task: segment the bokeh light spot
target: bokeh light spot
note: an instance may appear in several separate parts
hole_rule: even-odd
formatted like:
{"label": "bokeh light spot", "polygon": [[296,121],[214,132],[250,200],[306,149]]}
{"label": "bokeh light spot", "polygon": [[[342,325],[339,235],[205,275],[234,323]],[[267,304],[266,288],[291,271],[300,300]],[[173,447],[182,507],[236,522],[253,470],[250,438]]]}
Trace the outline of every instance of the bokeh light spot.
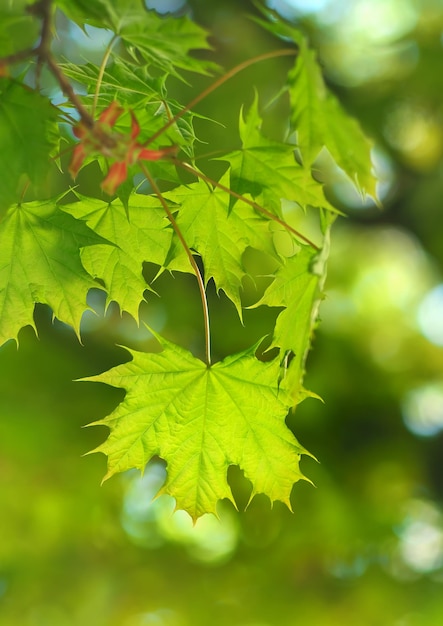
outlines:
{"label": "bokeh light spot", "polygon": [[182,626],[184,623],[180,615],[175,611],[168,608],[161,608],[154,611],[151,611],[134,616],[125,622],[124,626]]}
{"label": "bokeh light spot", "polygon": [[199,562],[214,563],[226,560],[234,551],[237,545],[238,533],[237,524],[235,518],[227,513],[221,515],[219,519],[212,515],[205,515],[199,518],[194,526],[189,515],[184,511],[180,510],[169,516],[162,515],[159,519],[159,527],[165,539],[185,545],[190,556]]}
{"label": "bokeh light spot", "polygon": [[438,346],[443,346],[443,283],[434,288],[425,296],[420,305],[418,311],[418,324],[421,332],[430,342]]}
{"label": "bokeh light spot", "polygon": [[417,435],[424,436],[432,436],[443,430],[443,383],[441,384],[429,384],[419,388],[409,391],[406,395],[402,403],[402,411],[405,424],[410,431]]}
{"label": "bokeh light spot", "polygon": [[288,19],[293,18],[296,14],[301,15],[312,14],[324,11],[328,6],[331,3],[330,0],[268,0],[267,4],[270,8],[275,10]]}
{"label": "bokeh light spot", "polygon": [[384,130],[384,134],[389,143],[400,152],[407,162],[416,169],[424,171],[434,166],[441,156],[443,149],[443,132],[441,128],[441,120],[430,111],[415,103],[406,101],[397,104],[388,114]]}
{"label": "bokeh light spot", "polygon": [[186,4],[186,0],[146,0],[145,4],[148,9],[153,9],[162,14],[171,13],[177,12],[183,8]]}
{"label": "bokeh light spot", "polygon": [[155,497],[167,477],[164,464],[159,461],[149,463],[142,477],[136,471],[126,473],[127,486],[123,504],[121,521],[123,528],[133,543],[146,548],[155,549],[167,542],[184,546],[190,557],[199,562],[211,564],[224,561],[230,557],[235,550],[238,542],[238,524],[233,514],[227,509],[221,508],[219,519],[212,515],[203,515],[194,525],[189,514],[181,510],[175,511],[175,503],[173,498],[167,495]]}
{"label": "bokeh light spot", "polygon": [[[406,0],[362,0],[352,3],[350,10],[348,5],[348,27],[368,40],[375,42],[389,42],[395,40],[409,32],[413,29],[417,21],[418,13],[413,1]],[[342,3],[343,6],[349,3]]]}
{"label": "bokeh light spot", "polygon": [[415,572],[424,574],[439,569],[443,564],[443,533],[441,512],[432,504],[421,500],[415,500],[409,503],[408,510],[400,532],[400,555],[405,564]]}

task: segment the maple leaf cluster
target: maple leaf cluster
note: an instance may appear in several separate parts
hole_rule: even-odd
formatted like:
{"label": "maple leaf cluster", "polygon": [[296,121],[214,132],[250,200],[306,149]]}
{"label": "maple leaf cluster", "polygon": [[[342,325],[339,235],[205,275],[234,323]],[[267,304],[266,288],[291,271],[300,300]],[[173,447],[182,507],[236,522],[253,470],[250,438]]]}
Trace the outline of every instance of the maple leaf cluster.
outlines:
{"label": "maple leaf cluster", "polygon": [[[44,13],[40,37],[30,18],[11,2],[11,20],[21,26],[30,43],[21,53],[0,20],[0,256],[0,341],[17,340],[21,327],[34,326],[34,308],[37,303],[49,305],[55,317],[71,326],[80,338],[80,324],[91,288],[106,292],[106,307],[112,300],[139,322],[139,308],[151,286],[142,273],[146,262],[162,271],[192,273],[198,282],[207,352],[205,361],[158,335],[162,353],[131,352],[132,360],[90,379],[125,389],[125,398],[109,416],[97,422],[110,428],[109,438],[96,449],[108,455],[108,476],[135,467],[142,471],[154,455],[166,460],[168,475],[163,490],[195,519],[205,513],[216,513],[218,500],[234,500],[226,475],[231,464],[240,467],[252,484],[251,498],[259,492],[290,505],[292,484],[304,478],[299,466],[301,454],[308,454],[284,422],[288,414],[309,393],[303,386],[306,358],[311,342],[326,273],[330,228],[338,213],[311,172],[319,152],[325,148],[362,194],[375,195],[375,180],[371,170],[370,144],[325,85],[314,53],[300,33],[264,8],[261,24],[275,35],[298,46],[298,54],[280,93],[289,93],[288,129],[298,142],[270,139],[263,133],[258,94],[239,117],[239,148],[217,156],[227,164],[224,174],[215,181],[194,166],[193,149],[197,139],[189,106],[176,113],[180,106],[167,96],[166,79],[171,75],[182,81],[182,70],[209,74],[216,66],[191,55],[192,50],[208,50],[207,33],[188,18],[162,18],[137,0],[102,0],[85,3],[56,0],[57,6],[79,25],[89,24],[112,32],[122,48],[109,46],[102,64],[56,63],[47,37],[51,32],[51,10]],[[253,346],[213,364],[210,357],[210,318],[206,290],[209,281],[229,299],[243,323],[245,284],[263,279],[247,268],[246,257],[253,250],[273,268],[267,277],[268,283],[249,308],[265,307],[276,308],[276,324],[268,333],[276,357],[257,358],[261,329]],[[59,162],[60,144],[68,107],[77,110],[69,172],[74,179],[85,164],[110,162],[100,187],[110,198],[87,197],[79,189],[52,199],[43,185],[53,161]],[[27,55],[39,65],[45,60],[69,101],[58,108],[36,88],[10,75],[13,60],[23,62]],[[139,164],[155,193],[148,195],[136,192],[131,180],[132,168]],[[193,163],[182,166],[196,178],[184,185],[177,172],[179,148]],[[298,222],[284,210],[285,205],[300,211]],[[258,57],[294,56],[288,49]],[[308,238],[306,225],[317,224],[315,239]],[[75,93],[69,79],[81,84],[85,95]],[[129,130],[124,132],[120,121],[129,112]],[[161,135],[168,147],[151,147]],[[51,3],[35,3],[42,13]],[[161,181],[167,181],[167,191],[161,193]],[[89,111],[102,111],[96,121]]]}

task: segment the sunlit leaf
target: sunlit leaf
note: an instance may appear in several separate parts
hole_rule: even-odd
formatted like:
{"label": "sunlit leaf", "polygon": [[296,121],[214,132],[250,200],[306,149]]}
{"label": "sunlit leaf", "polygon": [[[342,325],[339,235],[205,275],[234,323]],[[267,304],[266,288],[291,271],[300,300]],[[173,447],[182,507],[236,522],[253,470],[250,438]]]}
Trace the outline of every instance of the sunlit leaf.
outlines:
{"label": "sunlit leaf", "polygon": [[107,477],[133,467],[143,470],[147,462],[156,454],[166,460],[168,476],[163,491],[176,499],[178,508],[187,510],[194,520],[205,513],[216,513],[217,502],[224,498],[233,499],[227,480],[227,470],[230,465],[239,465],[253,485],[252,495],[264,492],[272,501],[280,500],[290,506],[289,498],[293,484],[304,477],[299,468],[300,455],[306,452],[298,443],[284,422],[291,403],[283,388],[278,388],[276,384],[279,366],[277,361],[262,363],[255,358],[253,349],[229,357],[210,367],[185,350],[162,339],[163,352],[156,354],[131,351],[133,360],[90,379],[126,389],[126,397],[112,414],[95,424],[107,425],[111,430],[109,437],[97,450],[109,456]]}
{"label": "sunlit leaf", "polygon": [[308,49],[306,42],[299,36],[300,53],[293,70],[289,73],[290,93],[292,109],[292,121],[297,133],[300,150],[308,165],[311,165],[324,145],[326,147],[337,164],[352,180],[363,196],[367,194],[376,199],[376,179],[374,175],[370,152],[372,145],[363,133],[358,122],[347,114],[335,96],[326,89],[314,52]]}
{"label": "sunlit leaf", "polygon": [[[233,210],[229,211],[230,195],[222,189],[209,187],[205,182],[201,181],[185,187],[183,186],[165,195],[179,206],[177,222],[190,248],[198,252],[202,257],[206,284],[213,277],[217,290],[222,289],[235,305],[241,317],[241,303],[240,292],[242,280],[246,273],[243,266],[242,256],[248,246],[257,248],[271,254],[275,254],[268,220],[263,219],[253,208],[242,202],[238,202]],[[226,185],[228,181],[226,177],[219,182]]]}
{"label": "sunlit leaf", "polygon": [[[238,194],[250,193],[255,199],[259,197],[265,208],[272,211],[277,215],[281,215],[281,200],[284,199],[296,202],[305,209],[309,205],[316,207],[321,207],[336,211],[324,196],[322,185],[313,179],[310,170],[300,165],[296,162],[294,154],[295,146],[270,140],[263,135],[261,130],[262,122],[258,109],[258,98],[256,97],[248,112],[240,117],[240,137],[242,141],[242,149],[228,154],[222,158],[229,161],[231,165],[231,188]],[[232,199],[231,205],[235,204]]]}
{"label": "sunlit leaf", "polygon": [[122,310],[129,312],[134,318],[138,320],[138,308],[143,299],[143,292],[150,287],[142,276],[143,262],[150,262],[163,266],[171,241],[172,229],[168,228],[168,223],[164,211],[157,198],[133,193],[128,200],[128,215],[121,201],[115,200],[111,203],[80,196],[78,202],[60,207],[65,211],[77,218],[86,222],[89,228],[106,239],[113,242],[116,246],[98,245],[81,249],[82,264],[93,277],[102,279],[106,287],[109,303],[112,299],[117,302]]}
{"label": "sunlit leaf", "polygon": [[[105,69],[101,78],[99,98],[99,108],[104,108],[117,98],[120,103],[141,108],[148,102],[155,101],[160,104],[162,97],[165,97],[164,87],[165,77],[151,77],[146,66],[138,67],[117,57]],[[91,63],[81,64],[65,63],[61,66],[66,75],[86,87],[89,94],[94,96],[100,74],[100,67]]]}
{"label": "sunlit leaf", "polygon": [[80,248],[106,242],[83,223],[60,211],[53,200],[46,202],[32,202],[10,208],[0,224],[0,344],[11,338],[17,338],[18,331],[24,326],[29,325],[34,326],[33,314],[35,302],[49,305],[58,319],[69,324],[78,332],[81,317],[86,308],[86,296],[90,288],[99,286],[83,268],[80,258]]}

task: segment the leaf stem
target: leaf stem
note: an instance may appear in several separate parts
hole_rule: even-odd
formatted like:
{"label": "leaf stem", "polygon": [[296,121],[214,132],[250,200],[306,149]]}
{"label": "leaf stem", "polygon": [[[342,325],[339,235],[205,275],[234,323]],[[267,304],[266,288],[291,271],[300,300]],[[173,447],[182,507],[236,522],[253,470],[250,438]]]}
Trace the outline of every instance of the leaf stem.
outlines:
{"label": "leaf stem", "polygon": [[100,90],[106,66],[115,43],[118,38],[118,34],[115,34],[110,41],[105,51],[100,67],[96,85],[91,113],[94,118],[97,105]]}
{"label": "leaf stem", "polygon": [[172,157],[174,164],[190,172],[199,178],[207,182],[224,191],[247,204],[270,219],[281,225],[287,230],[317,251],[320,251],[320,248],[304,235],[295,229],[282,219],[277,216],[273,213],[260,205],[254,201],[249,199],[227,187],[221,183],[212,179],[190,165]]}
{"label": "leaf stem", "polygon": [[146,167],[143,163],[139,162],[139,166],[158,198],[169,220],[185,251],[197,279],[202,305],[204,323],[205,341],[205,355],[208,368],[211,364],[210,326],[209,315],[209,311],[205,287],[202,276],[195,259],[176,221],[155,181]]}
{"label": "leaf stem", "polygon": [[233,68],[219,78],[188,103],[181,111],[168,120],[166,124],[149,138],[145,144],[148,145],[154,141],[187,112],[219,87],[237,74],[250,66],[262,61],[283,56],[295,56],[299,51],[292,49],[280,49],[259,55],[251,59],[246,60]]}

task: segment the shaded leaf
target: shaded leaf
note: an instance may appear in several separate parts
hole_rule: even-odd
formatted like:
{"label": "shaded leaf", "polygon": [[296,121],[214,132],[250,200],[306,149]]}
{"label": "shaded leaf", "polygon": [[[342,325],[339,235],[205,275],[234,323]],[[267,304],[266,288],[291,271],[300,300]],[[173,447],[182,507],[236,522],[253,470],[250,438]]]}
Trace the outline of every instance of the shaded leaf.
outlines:
{"label": "shaded leaf", "polygon": [[32,16],[26,13],[26,7],[28,3],[26,0],[14,0],[14,2],[7,2],[7,7],[0,6],[0,57],[4,57],[22,50],[33,46],[39,34],[39,24]]}
{"label": "shaded leaf", "polygon": [[372,144],[365,135],[357,121],[346,113],[336,97],[329,91],[325,83],[314,51],[309,48],[306,40],[300,32],[277,16],[277,14],[255,3],[257,7],[269,20],[254,19],[266,29],[286,40],[291,40],[298,46],[299,50],[293,69],[288,73],[288,85],[291,104],[291,122],[297,133],[299,147],[306,166],[310,167],[322,148],[326,147],[337,164],[348,176],[362,195],[369,195],[377,200],[376,179],[373,173],[370,151]]}
{"label": "shaded leaf", "polygon": [[75,20],[81,26],[85,22],[100,28],[108,28],[119,36],[135,60],[140,60],[157,69],[180,78],[180,75],[176,68],[206,74],[215,70],[216,64],[193,58],[190,54],[191,50],[209,49],[206,32],[186,16],[177,18],[160,16],[154,10],[147,10],[141,0],[73,0],[75,1],[58,0],[58,3],[68,16]]}
{"label": "shaded leaf", "polygon": [[75,22],[82,28],[84,28],[85,23],[93,25],[97,27],[103,27],[105,23],[109,21],[108,4],[108,0],[56,0],[55,2],[57,6],[61,8],[67,16]]}
{"label": "shaded leaf", "polygon": [[52,147],[49,139],[56,117],[56,112],[48,100],[37,93],[12,81],[5,79],[0,79],[0,182],[0,210],[8,207],[19,199],[18,183],[23,175],[27,175],[33,184],[41,183],[48,170],[49,164],[49,155]]}

